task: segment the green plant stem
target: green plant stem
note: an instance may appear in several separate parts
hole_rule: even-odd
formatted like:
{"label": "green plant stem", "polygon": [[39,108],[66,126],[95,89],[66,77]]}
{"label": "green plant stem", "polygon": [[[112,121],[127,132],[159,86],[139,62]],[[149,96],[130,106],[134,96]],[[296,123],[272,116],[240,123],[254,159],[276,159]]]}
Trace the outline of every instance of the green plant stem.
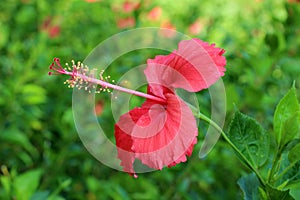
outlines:
{"label": "green plant stem", "polygon": [[273,180],[272,179],[273,175],[274,177],[275,171],[277,169],[278,165],[279,158],[278,160],[280,154],[278,152],[278,150],[277,150],[274,157],[272,164],[272,167],[270,172],[268,176],[268,181],[270,184]]}
{"label": "green plant stem", "polygon": [[257,170],[257,169],[254,168],[249,161],[240,151],[231,141],[226,134],[222,129],[222,128],[217,125],[219,124],[217,124],[208,117],[203,114],[199,112],[198,113],[197,117],[203,120],[211,125],[218,131],[219,131],[225,140],[238,154],[246,163],[251,170],[256,174],[259,180],[264,187],[266,186],[266,182],[263,179]]}

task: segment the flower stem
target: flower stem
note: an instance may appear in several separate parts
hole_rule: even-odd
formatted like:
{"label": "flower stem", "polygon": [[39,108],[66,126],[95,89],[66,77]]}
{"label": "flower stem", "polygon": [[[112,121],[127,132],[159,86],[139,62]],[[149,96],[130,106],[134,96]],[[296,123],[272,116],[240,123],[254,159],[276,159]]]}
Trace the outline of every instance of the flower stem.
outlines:
{"label": "flower stem", "polygon": [[250,162],[242,153],[232,142],[223,130],[215,122],[205,115],[199,112],[198,113],[197,117],[203,120],[214,127],[217,131],[219,131],[225,140],[236,152],[244,161],[247,165],[257,176],[259,180],[264,187],[266,186],[266,183],[259,173],[256,168],[254,168]]}

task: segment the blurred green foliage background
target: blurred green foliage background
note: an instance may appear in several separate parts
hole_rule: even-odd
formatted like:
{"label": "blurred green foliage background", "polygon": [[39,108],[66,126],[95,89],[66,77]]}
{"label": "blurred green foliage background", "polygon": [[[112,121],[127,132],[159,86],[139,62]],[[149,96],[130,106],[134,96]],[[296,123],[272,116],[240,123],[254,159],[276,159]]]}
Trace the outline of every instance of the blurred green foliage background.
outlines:
{"label": "blurred green foliage background", "polygon": [[[0,164],[0,199],[49,199],[53,200],[68,199],[197,199],[241,199],[242,195],[236,182],[240,176],[248,172],[239,162],[232,150],[221,139],[212,151],[203,161],[198,158],[201,140],[196,146],[192,157],[185,163],[158,171],[140,175],[137,180],[125,173],[116,171],[103,165],[90,155],[81,143],[74,126],[71,107],[72,101],[72,91],[63,85],[64,77],[51,77],[47,75],[49,65],[54,57],[60,57],[62,61],[83,60],[97,44],[114,34],[132,28],[154,26],[174,29],[191,36],[213,43],[225,49],[228,62],[226,75],[223,79],[226,88],[228,120],[232,117],[234,104],[242,111],[256,118],[268,130],[272,130],[272,120],[276,104],[296,79],[296,87],[300,89],[300,3],[295,0],[252,0],[248,1],[238,0],[163,0],[114,0],[110,1],[84,0],[65,1],[51,0],[3,0],[0,4]],[[156,54],[149,52],[137,54],[129,54],[124,58],[118,60],[118,65],[110,69],[114,75],[130,69],[131,65],[147,63],[145,57]],[[98,97],[99,120],[104,121],[111,132],[114,123],[110,118],[109,96],[101,93]],[[205,91],[199,93],[200,108],[206,113],[210,112],[209,97]],[[206,125],[199,121],[200,128],[199,139],[203,139]]]}

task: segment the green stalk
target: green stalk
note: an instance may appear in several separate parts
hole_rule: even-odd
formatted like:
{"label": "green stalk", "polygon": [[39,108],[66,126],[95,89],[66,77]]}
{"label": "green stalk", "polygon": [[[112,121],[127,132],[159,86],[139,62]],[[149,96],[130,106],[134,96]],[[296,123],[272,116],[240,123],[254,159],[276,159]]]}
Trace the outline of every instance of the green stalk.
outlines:
{"label": "green stalk", "polygon": [[268,182],[270,183],[274,181],[272,180],[274,175],[276,172],[278,168],[278,163],[280,155],[279,151],[277,150],[274,156],[273,162],[272,163],[272,167],[268,176]]}

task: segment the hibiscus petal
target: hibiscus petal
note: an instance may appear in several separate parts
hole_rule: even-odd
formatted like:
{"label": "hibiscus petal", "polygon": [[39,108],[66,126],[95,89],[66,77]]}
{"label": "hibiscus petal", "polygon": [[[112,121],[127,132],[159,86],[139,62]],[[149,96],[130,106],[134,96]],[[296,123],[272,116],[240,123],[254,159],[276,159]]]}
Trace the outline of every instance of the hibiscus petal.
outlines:
{"label": "hibiscus petal", "polygon": [[147,62],[148,65],[144,72],[149,84],[160,84],[169,88],[182,88],[191,92],[196,92],[201,90],[207,88],[218,80],[222,76],[224,75],[226,60],[222,55],[225,51],[221,49],[202,41],[198,39],[193,39],[179,42],[178,50],[176,50],[169,55],[165,56],[157,56],[153,59],[148,59]]}
{"label": "hibiscus petal", "polygon": [[162,104],[149,100],[146,101],[140,108],[136,108],[121,116],[119,121],[115,126],[115,130],[116,144],[118,148],[118,156],[121,160],[121,164],[126,172],[134,173],[133,164],[135,158],[139,159],[144,164],[151,168],[157,169],[161,169],[165,166],[173,166],[178,163],[186,161],[186,156],[190,156],[198,134],[196,122],[192,112],[186,104],[178,97],[173,93],[164,94],[167,101],[166,104]]}

